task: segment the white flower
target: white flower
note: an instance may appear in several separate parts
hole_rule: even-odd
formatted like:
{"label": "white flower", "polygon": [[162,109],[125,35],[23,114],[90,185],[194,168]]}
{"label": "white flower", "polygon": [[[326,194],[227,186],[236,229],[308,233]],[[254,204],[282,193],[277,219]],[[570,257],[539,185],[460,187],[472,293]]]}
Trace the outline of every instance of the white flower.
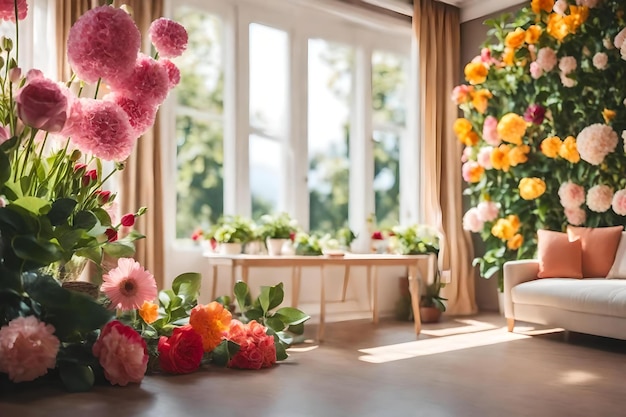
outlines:
{"label": "white flower", "polygon": [[608,58],[607,54],[603,52],[599,52],[594,55],[593,59],[593,63],[594,67],[600,70],[604,70],[607,66]]}
{"label": "white flower", "polygon": [[566,75],[570,73],[576,69],[577,67],[577,62],[575,58],[571,56],[565,56],[560,59],[559,64],[559,69]]}
{"label": "white flower", "polygon": [[588,190],[586,199],[588,208],[595,212],[602,213],[607,211],[611,207],[613,196],[613,189],[606,185],[596,185]]}
{"label": "white flower", "polygon": [[586,220],[586,213],[580,206],[575,208],[565,208],[564,212],[566,216],[567,221],[572,225],[577,226],[584,224]]}
{"label": "white flower", "polygon": [[491,201],[483,201],[478,204],[477,209],[478,218],[483,222],[487,222],[494,221],[498,217],[499,209],[499,204],[495,203]]}
{"label": "white flower", "polygon": [[585,201],[585,191],[583,186],[574,183],[570,181],[564,183],[559,187],[558,194],[560,198],[561,205],[565,208],[576,208],[581,206]]}
{"label": "white flower", "polygon": [[493,151],[493,147],[491,146],[485,146],[480,149],[477,156],[477,161],[479,165],[488,170],[493,168],[493,166],[491,160],[491,155]]}
{"label": "white flower", "polygon": [[624,28],[615,36],[614,40],[614,44],[615,48],[621,48],[624,43],[626,39],[626,28]]}
{"label": "white flower", "polygon": [[480,232],[483,229],[484,223],[479,216],[478,209],[474,207],[468,210],[463,217],[463,229],[476,233]]}
{"label": "white flower", "polygon": [[553,11],[559,15],[564,16],[567,9],[568,9],[568,5],[566,1],[564,0],[559,0],[557,1],[556,1],[553,7]]}
{"label": "white flower", "polygon": [[618,142],[618,138],[617,133],[610,127],[599,123],[585,127],[578,135],[576,139],[576,143],[581,159],[593,165],[598,165],[602,163],[607,154],[614,151]]}

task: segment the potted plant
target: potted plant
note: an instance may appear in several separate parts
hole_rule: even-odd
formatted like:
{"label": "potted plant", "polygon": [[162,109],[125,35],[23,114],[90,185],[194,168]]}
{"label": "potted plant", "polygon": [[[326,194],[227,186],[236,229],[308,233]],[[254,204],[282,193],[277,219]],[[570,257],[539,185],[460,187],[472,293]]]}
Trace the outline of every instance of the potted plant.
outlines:
{"label": "potted plant", "polygon": [[420,302],[420,317],[422,323],[429,323],[438,322],[442,313],[446,311],[446,306],[444,302],[446,298],[441,297],[440,291],[446,284],[441,282],[441,276],[439,270],[436,270],[434,279],[432,283],[425,283],[422,287]]}
{"label": "potted plant", "polygon": [[219,252],[223,254],[236,254],[241,253],[243,244],[249,241],[253,235],[252,226],[252,222],[244,217],[235,215],[236,216],[226,216],[219,220],[220,225],[215,231],[213,237],[219,245]]}
{"label": "potted plant", "polygon": [[346,251],[350,251],[351,246],[352,242],[356,239],[356,235],[354,233],[348,226],[341,228],[337,231],[336,236],[336,240],[338,241],[340,248]]}
{"label": "potted plant", "polygon": [[295,251],[296,255],[307,256],[317,256],[322,255],[322,242],[319,236],[315,234],[308,234],[304,232],[300,232],[295,235],[294,243]]}
{"label": "potted plant", "polygon": [[282,247],[286,241],[290,240],[293,234],[297,233],[298,227],[297,221],[291,218],[288,213],[283,212],[278,214],[267,214],[262,216],[259,221],[259,234],[265,239],[267,246],[269,255],[280,255],[282,251]]}
{"label": "potted plant", "polygon": [[389,244],[392,252],[405,255],[412,255],[432,253],[438,254],[439,250],[439,241],[438,232],[430,226],[418,224],[414,224],[409,226],[393,226]]}

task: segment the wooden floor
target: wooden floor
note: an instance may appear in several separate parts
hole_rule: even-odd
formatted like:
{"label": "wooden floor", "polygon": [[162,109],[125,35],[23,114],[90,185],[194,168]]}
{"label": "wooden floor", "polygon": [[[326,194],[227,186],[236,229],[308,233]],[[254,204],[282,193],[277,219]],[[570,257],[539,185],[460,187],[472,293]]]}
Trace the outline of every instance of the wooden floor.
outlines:
{"label": "wooden floor", "polygon": [[[187,376],[149,376],[141,385],[123,388],[100,386],[87,394],[66,394],[59,388],[43,388],[0,396],[0,417],[57,416],[89,417],[162,416],[266,416],[270,417],[327,416],[426,416],[430,417],[515,416],[600,416],[605,417],[626,415],[626,342],[571,333],[566,342],[563,332],[538,332],[529,325],[518,325],[514,334],[506,332],[504,319],[495,315],[480,315],[472,318],[446,319],[438,325],[427,325],[417,341],[410,322],[383,321],[377,326],[365,320],[327,324],[325,342],[321,345],[305,343],[292,350],[290,358],[273,369],[261,371],[244,371],[209,368]],[[315,335],[315,326],[309,326],[306,334]]]}

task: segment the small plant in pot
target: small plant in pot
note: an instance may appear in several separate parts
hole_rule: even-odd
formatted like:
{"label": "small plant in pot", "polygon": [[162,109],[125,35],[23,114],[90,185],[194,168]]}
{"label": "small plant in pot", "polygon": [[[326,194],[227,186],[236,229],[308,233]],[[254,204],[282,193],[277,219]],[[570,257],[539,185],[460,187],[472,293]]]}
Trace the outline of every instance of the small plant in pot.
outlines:
{"label": "small plant in pot", "polygon": [[218,244],[220,253],[225,254],[236,254],[242,252],[242,245],[249,241],[252,237],[254,233],[253,232],[252,222],[250,220],[240,216],[225,216],[219,221],[220,225],[214,232],[213,237]]}
{"label": "small plant in pot", "polygon": [[420,318],[423,323],[427,323],[438,322],[442,313],[446,311],[446,306],[444,302],[448,300],[440,295],[440,290],[446,285],[441,280],[440,272],[437,270],[435,273],[434,282],[425,284],[422,288],[422,291],[420,299]]}
{"label": "small plant in pot", "polygon": [[265,239],[267,246],[269,255],[280,255],[283,244],[292,238],[298,230],[298,225],[297,221],[291,218],[288,213],[281,213],[272,215],[268,214],[262,216],[259,221],[259,229],[258,233]]}

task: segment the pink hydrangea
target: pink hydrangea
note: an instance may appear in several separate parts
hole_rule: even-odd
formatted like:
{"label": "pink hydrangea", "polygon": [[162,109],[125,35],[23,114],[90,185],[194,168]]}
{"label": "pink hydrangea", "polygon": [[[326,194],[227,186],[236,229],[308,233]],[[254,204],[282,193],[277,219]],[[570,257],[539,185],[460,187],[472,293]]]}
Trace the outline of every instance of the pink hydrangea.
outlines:
{"label": "pink hydrangea", "polygon": [[130,75],[125,78],[115,80],[109,83],[112,90],[138,102],[145,102],[146,105],[157,106],[161,104],[165,99],[168,93],[170,84],[168,73],[165,67],[159,64],[159,62],[144,54],[139,54]]}
{"label": "pink hydrangea", "polygon": [[102,99],[104,100],[113,102],[122,108],[128,117],[131,126],[133,130],[133,136],[138,137],[144,134],[154,123],[157,110],[156,106],[150,104],[145,102],[138,102],[122,95],[117,93],[109,93]]}
{"label": "pink hydrangea", "polygon": [[17,110],[17,115],[24,124],[31,127],[53,133],[61,131],[65,124],[67,118],[69,99],[69,92],[67,88],[58,83],[44,77],[34,77],[17,91],[15,98]]}
{"label": "pink hydrangea", "polygon": [[107,83],[126,77],[132,70],[141,46],[141,36],[139,30],[131,17],[121,9],[108,6],[101,6],[90,10],[83,14],[70,29],[67,44],[67,57],[72,68],[78,77],[83,80],[92,83],[101,78]]}
{"label": "pink hydrangea", "polygon": [[586,220],[586,211],[579,207],[575,207],[573,208],[565,208],[564,212],[568,223],[575,226],[579,226],[584,224]]}
{"label": "pink hydrangea", "polygon": [[576,208],[581,206],[585,201],[585,192],[584,187],[569,181],[562,184],[559,189],[558,194],[560,198],[561,205],[566,208]]}
{"label": "pink hydrangea", "polygon": [[53,326],[42,322],[32,315],[27,317],[19,317],[12,320],[5,326],[0,329],[0,372],[8,374],[10,381],[19,382],[31,381],[46,374],[49,369],[53,369],[56,365],[56,358],[60,345],[60,341],[54,334],[55,330]]}
{"label": "pink hydrangea", "polygon": [[560,59],[559,64],[559,70],[566,75],[570,73],[575,70],[576,70],[577,66],[577,62],[575,58],[571,56],[565,56]]}
{"label": "pink hydrangea", "polygon": [[489,145],[493,146],[497,146],[500,144],[500,140],[497,131],[498,120],[493,116],[486,116],[483,126],[483,138]]}
{"label": "pink hydrangea", "polygon": [[156,50],[160,56],[167,58],[180,56],[184,52],[187,47],[188,40],[188,36],[187,32],[183,26],[176,22],[166,18],[160,18],[154,21],[153,21],[149,29],[149,36]]}
{"label": "pink hydrangea", "polygon": [[480,217],[479,213],[478,208],[474,207],[468,210],[463,217],[463,229],[476,233],[481,232],[484,226],[484,221]]}
{"label": "pink hydrangea", "polygon": [[548,47],[544,47],[539,50],[537,54],[537,58],[536,61],[539,66],[546,72],[551,71],[556,66],[557,62],[557,57],[556,53],[553,49]]}
{"label": "pink hydrangea", "polygon": [[606,69],[608,61],[608,57],[606,53],[602,52],[597,52],[594,56],[592,61],[595,68],[599,70],[603,70]]}
{"label": "pink hydrangea", "polygon": [[626,189],[623,189],[616,192],[613,197],[612,204],[612,208],[615,213],[621,216],[626,216]]}
{"label": "pink hydrangea", "polygon": [[535,79],[539,79],[543,74],[543,70],[539,64],[537,62],[533,61],[530,65],[530,73],[532,78]]}
{"label": "pink hydrangea", "polygon": [[[0,0],[0,20],[9,21],[15,22],[15,4],[14,0]],[[18,19],[23,21],[26,17],[28,12],[28,5],[26,0],[17,0]]]}
{"label": "pink hydrangea", "polygon": [[73,108],[71,117],[75,118],[72,124],[72,142],[84,153],[91,153],[95,156],[104,160],[121,161],[126,159],[132,151],[136,139],[133,135],[133,131],[127,115],[121,107],[109,101],[81,98]]}
{"label": "pink hydrangea", "polygon": [[149,357],[146,344],[143,338],[132,328],[123,324],[118,321],[111,321],[104,326],[98,339],[94,344],[92,350],[93,354],[98,360],[104,370],[105,377],[111,384],[116,385],[125,386],[129,383],[139,383],[143,378],[146,371]]}
{"label": "pink hydrangea", "polygon": [[606,185],[597,185],[592,187],[588,190],[586,199],[587,205],[591,211],[602,213],[607,211],[611,207],[613,196],[613,189]]}
{"label": "pink hydrangea", "polygon": [[580,155],[581,159],[593,165],[598,165],[602,163],[607,155],[615,150],[618,143],[618,137],[616,132],[609,126],[597,123],[586,127],[579,133],[576,139],[577,149]]}
{"label": "pink hydrangea", "polygon": [[160,59],[158,62],[165,68],[168,75],[169,83],[169,88],[171,89],[178,85],[181,77],[179,68],[169,59]]}
{"label": "pink hydrangea", "polygon": [[479,151],[477,157],[477,161],[479,165],[486,169],[492,169],[493,167],[491,159],[491,155],[493,151],[493,147],[491,146],[483,146]]}
{"label": "pink hydrangea", "polygon": [[478,215],[479,219],[485,222],[489,222],[494,221],[498,217],[499,211],[499,205],[492,201],[481,201],[477,206]]}

